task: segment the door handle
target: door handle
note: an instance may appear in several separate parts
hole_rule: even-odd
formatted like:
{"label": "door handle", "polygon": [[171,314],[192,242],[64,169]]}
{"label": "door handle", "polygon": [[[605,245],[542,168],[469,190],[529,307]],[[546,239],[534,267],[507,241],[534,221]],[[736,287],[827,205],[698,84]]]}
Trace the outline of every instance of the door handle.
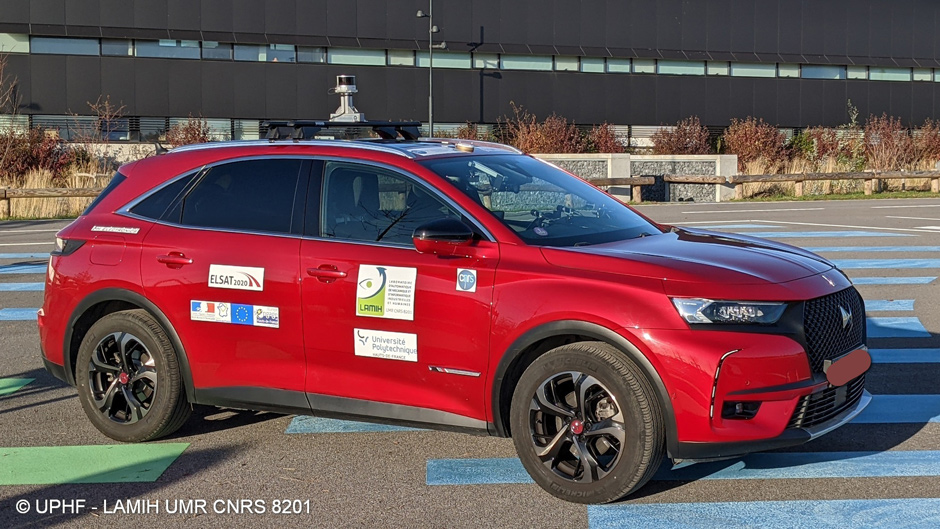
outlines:
{"label": "door handle", "polygon": [[170,268],[178,269],[185,265],[193,264],[193,258],[187,258],[182,252],[170,252],[166,255],[157,256],[157,261],[166,265]]}
{"label": "door handle", "polygon": [[327,264],[323,264],[316,268],[307,268],[307,274],[317,278],[320,282],[329,283],[347,276],[347,272],[338,270],[336,266]]}

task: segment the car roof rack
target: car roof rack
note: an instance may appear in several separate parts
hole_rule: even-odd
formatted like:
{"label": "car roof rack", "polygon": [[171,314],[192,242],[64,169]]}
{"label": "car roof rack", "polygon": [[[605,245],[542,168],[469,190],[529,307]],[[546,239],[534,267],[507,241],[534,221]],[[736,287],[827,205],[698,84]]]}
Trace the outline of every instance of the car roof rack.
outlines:
{"label": "car roof rack", "polygon": [[265,138],[271,141],[290,138],[294,141],[313,138],[322,131],[327,129],[342,130],[355,128],[360,129],[366,128],[371,130],[384,140],[394,140],[400,137],[405,140],[417,140],[420,136],[419,128],[422,123],[415,121],[389,122],[381,121],[368,121],[352,122],[305,120],[292,120],[288,121],[264,121],[261,126],[267,129]]}

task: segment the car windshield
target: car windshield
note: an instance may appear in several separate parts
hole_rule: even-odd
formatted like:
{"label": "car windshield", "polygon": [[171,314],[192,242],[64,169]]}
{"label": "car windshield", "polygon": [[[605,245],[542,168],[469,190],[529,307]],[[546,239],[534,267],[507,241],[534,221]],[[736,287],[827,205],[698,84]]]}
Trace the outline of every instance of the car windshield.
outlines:
{"label": "car windshield", "polygon": [[443,158],[424,161],[423,165],[442,177],[485,208],[526,242],[533,245],[561,247],[591,245],[652,235],[661,233],[660,229],[609,195],[550,164],[528,156],[514,155],[483,155]]}

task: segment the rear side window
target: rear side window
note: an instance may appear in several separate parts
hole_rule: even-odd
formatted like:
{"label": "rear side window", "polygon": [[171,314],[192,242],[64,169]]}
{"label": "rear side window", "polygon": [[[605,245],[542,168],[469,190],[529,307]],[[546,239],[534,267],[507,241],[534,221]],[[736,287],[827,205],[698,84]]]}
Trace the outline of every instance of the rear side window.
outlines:
{"label": "rear side window", "polygon": [[192,174],[180,178],[158,190],[132,208],[130,213],[153,219],[162,219],[168,208],[183,192],[191,181],[194,175]]}
{"label": "rear side window", "polygon": [[123,182],[126,180],[126,176],[119,172],[116,172],[109,183],[105,188],[92,202],[83,212],[82,215],[87,215],[109,194]]}
{"label": "rear side window", "polygon": [[299,178],[303,164],[302,160],[284,159],[264,159],[234,162],[211,167],[182,201],[181,223],[189,226],[256,231],[290,233]]}

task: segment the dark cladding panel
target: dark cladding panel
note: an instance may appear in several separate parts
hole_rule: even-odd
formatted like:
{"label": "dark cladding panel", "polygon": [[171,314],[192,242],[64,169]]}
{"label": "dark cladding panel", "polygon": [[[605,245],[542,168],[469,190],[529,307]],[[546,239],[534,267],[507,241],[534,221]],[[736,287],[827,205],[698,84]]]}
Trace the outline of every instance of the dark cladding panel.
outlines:
{"label": "dark cladding panel", "polygon": [[847,55],[854,58],[861,58],[868,57],[870,49],[869,44],[870,20],[869,10],[867,6],[860,4],[856,8],[843,13],[846,23],[847,50]]}
{"label": "dark cladding panel", "polygon": [[656,22],[655,26],[656,38],[655,43],[658,48],[668,50],[682,50],[682,0],[658,0],[655,2],[650,2],[650,9],[655,5],[655,18]]}
{"label": "dark cladding panel", "polygon": [[[361,37],[365,37],[383,39],[388,38],[386,11],[393,9],[387,5],[390,3],[383,0],[349,0],[350,7],[356,6],[356,13],[357,35]],[[438,12],[435,17],[435,24],[442,27],[442,21],[438,16],[443,9],[446,9],[447,5],[438,1]],[[413,14],[413,23],[420,20]],[[409,2],[401,2],[407,5]]]}
{"label": "dark cladding panel", "polygon": [[[325,90],[321,87],[329,87],[331,82],[335,82],[335,76],[329,77],[328,68],[320,65],[298,65],[297,82],[298,86],[297,97],[297,108],[294,118],[312,120],[321,119],[328,119],[330,114],[338,105],[338,99],[332,107]],[[365,117],[372,119],[368,112]]]}
{"label": "dark cladding panel", "polygon": [[823,94],[823,111],[820,124],[833,127],[845,124],[847,122],[846,115],[846,107],[847,93],[845,81],[829,80],[822,80],[818,83],[822,85],[816,90],[820,90]]}
{"label": "dark cladding panel", "polygon": [[731,87],[732,82],[736,80],[729,77],[707,77],[706,81],[708,104],[692,114],[699,116],[701,123],[705,125],[718,125],[725,126],[730,123],[730,111]]}
{"label": "dark cladding panel", "polygon": [[[99,0],[68,0],[65,4],[65,24],[72,26],[98,26],[100,22]],[[0,16],[6,23],[6,16]]]}
{"label": "dark cladding panel", "polygon": [[[409,68],[390,68],[387,72],[388,79],[387,83],[388,89],[384,91],[385,99],[381,108],[360,108],[368,119],[380,119],[394,121],[401,121],[415,120],[427,115],[427,86],[422,90],[418,90],[418,85],[425,85],[426,79],[417,77]],[[434,116],[436,122],[460,122],[476,119],[477,113],[474,102],[465,98],[464,92],[475,93],[475,84],[470,81],[476,76],[470,76],[468,72],[449,70],[437,78],[444,89],[440,92],[434,90],[438,96],[435,100]],[[331,98],[330,102],[334,107],[339,105],[337,98]],[[451,93],[451,87],[457,90]]]}
{"label": "dark cladding panel", "polygon": [[220,61],[204,61],[201,65],[200,71],[201,81],[201,93],[202,107],[199,112],[205,116],[217,117],[238,116],[234,111],[234,85],[246,80],[238,78],[236,74],[238,69],[236,63]]}
{"label": "dark cladding panel", "polygon": [[240,63],[235,75],[236,80],[233,85],[234,116],[263,119],[268,117],[265,106],[266,96],[266,89],[264,78],[266,63]]}
{"label": "dark cladding panel", "polygon": [[660,116],[662,121],[666,123],[674,123],[681,119],[685,119],[694,116],[701,118],[702,109],[706,108],[711,103],[708,92],[708,79],[703,77],[697,77],[693,78],[683,78],[678,85],[680,92],[678,105],[676,105],[673,115],[669,116]]}
{"label": "dark cladding panel", "polygon": [[[657,14],[660,9],[657,2],[650,2],[643,0],[629,0],[631,21],[630,19],[630,25],[629,46],[621,46],[623,47],[657,49]],[[613,47],[621,47],[614,45],[612,44]]]}
{"label": "dark cladding panel", "polygon": [[754,47],[755,51],[764,53],[771,52],[776,52],[778,48],[778,32],[777,3],[771,0],[769,1],[760,1],[755,3],[755,13],[754,24],[755,28]]}
{"label": "dark cladding panel", "polygon": [[29,0],[30,16],[30,24],[63,25],[66,23],[66,17],[65,0]]}
{"label": "dark cladding panel", "polygon": [[707,49],[707,33],[705,21],[707,16],[707,3],[697,0],[683,0],[682,4],[681,23],[681,49],[685,51],[703,51]]}
{"label": "dark cladding panel", "polygon": [[136,104],[135,62],[131,59],[115,57],[100,57],[100,90],[103,95],[110,96],[112,103],[125,106],[124,114],[129,116],[141,114]]}
{"label": "dark cladding panel", "polygon": [[891,8],[892,13],[890,26],[889,30],[886,20],[882,28],[883,30],[890,31],[891,44],[890,51],[890,56],[896,58],[909,58],[913,57],[913,38],[912,34],[914,29],[913,18],[914,11],[911,2],[893,2]]}
{"label": "dark cladding panel", "polygon": [[[595,75],[590,76],[595,80],[597,86],[593,89],[588,87],[576,72],[557,72],[549,75],[547,82],[549,83],[552,100],[551,106],[554,112],[568,120],[586,124],[593,122],[587,114],[603,114],[604,106],[603,98],[591,97],[585,101],[584,95],[597,93],[606,94],[601,87],[601,79]],[[546,117],[540,115],[540,119]],[[576,118],[568,116],[578,116]]]}
{"label": "dark cladding panel", "polygon": [[487,72],[481,71],[476,74],[476,79],[473,85],[477,89],[478,113],[471,117],[474,120],[480,122],[495,123],[505,115],[505,113],[500,113],[501,106],[506,105],[507,100],[503,97],[501,89],[502,85],[502,74],[499,72]]}
{"label": "dark cladding panel", "polygon": [[802,81],[798,79],[780,79],[777,90],[777,117],[778,125],[782,127],[796,127],[800,126],[801,97],[801,91]]}
{"label": "dark cladding panel", "polygon": [[912,107],[912,83],[898,83],[889,83],[889,92],[890,105],[887,111],[890,116],[900,117],[903,125],[909,126],[911,121]]}
{"label": "dark cladding panel", "polygon": [[777,15],[778,19],[777,30],[777,51],[782,54],[797,55],[802,54],[802,35],[803,29],[802,16],[802,3],[792,0],[777,0]]}
{"label": "dark cladding panel", "polygon": [[480,36],[482,32],[482,42],[486,44],[497,44],[501,42],[500,21],[502,15],[501,11],[503,3],[480,0],[471,0],[472,11],[471,23],[475,41],[480,41]]}
{"label": "dark cladding panel", "polygon": [[499,30],[501,37],[500,42],[505,43],[523,45],[527,44],[528,35],[527,35],[529,24],[526,23],[525,18],[527,14],[527,9],[526,2],[517,0],[510,2],[505,2],[500,4]]}
{"label": "dark cladding panel", "polygon": [[916,58],[929,58],[933,59],[937,58],[935,51],[935,45],[940,39],[937,38],[935,27],[935,23],[939,22],[936,18],[939,14],[936,2],[921,1],[914,4],[913,31],[913,56]]}
{"label": "dark cladding panel", "polygon": [[915,126],[919,126],[923,124],[926,119],[933,119],[936,117],[934,113],[934,94],[936,90],[934,83],[914,83],[911,87],[911,112],[910,123],[905,123],[906,125]]}
{"label": "dark cladding panel", "polygon": [[656,113],[654,121],[651,124],[659,125],[664,124],[675,124],[679,119],[679,112],[682,92],[681,85],[686,80],[679,76],[657,76],[655,79],[655,107]]}
{"label": "dark cladding panel", "polygon": [[136,106],[140,115],[147,116],[169,116],[169,66],[172,60],[164,59],[137,59],[135,63]]}
{"label": "dark cladding panel", "polygon": [[847,102],[845,106],[846,110],[844,122],[849,123],[851,119],[848,113],[848,101],[851,101],[852,106],[857,110],[858,114],[857,120],[862,126],[867,118],[871,113],[869,88],[872,84],[867,81],[861,80],[850,80],[846,82],[846,96]]}
{"label": "dark cladding panel", "polygon": [[63,80],[66,69],[66,57],[51,55],[30,55],[30,64],[31,97],[34,108],[29,109],[30,113],[49,114],[66,114],[68,110],[67,100]]}
{"label": "dark cladding panel", "polygon": [[541,46],[553,46],[554,23],[553,14],[550,6],[546,6],[544,0],[529,0],[523,3],[526,7],[526,14],[523,23],[528,26],[526,44]]}
{"label": "dark cladding panel", "polygon": [[732,23],[731,18],[732,13],[731,0],[709,0],[707,3],[707,17],[706,21],[707,35],[707,51],[715,51],[726,52],[731,51],[731,27]]}
{"label": "dark cladding panel", "polygon": [[818,83],[818,80],[800,80],[801,88],[801,107],[800,122],[807,126],[814,126],[823,124],[824,121],[825,103],[823,91]]}
{"label": "dark cladding panel", "polygon": [[652,103],[655,102],[657,97],[657,88],[655,76],[632,76],[630,90],[627,96],[629,99],[629,120],[624,123],[635,125],[660,125],[656,115],[656,105]]}
{"label": "dark cladding panel", "polygon": [[152,28],[164,30],[167,29],[168,9],[167,3],[163,1],[143,0],[138,0],[134,2],[134,27],[141,28]]}
{"label": "dark cladding panel", "polygon": [[324,36],[327,32],[326,28],[327,20],[327,5],[323,2],[314,2],[305,1],[297,3],[297,7],[296,14],[297,18],[296,25],[298,34],[308,36],[312,35],[319,36]]}
{"label": "dark cladding panel", "polygon": [[731,25],[730,31],[731,35],[731,51],[736,52],[755,52],[755,8],[753,0],[732,0]]}
{"label": "dark cladding panel", "polygon": [[822,56],[825,42],[825,33],[829,25],[830,21],[825,19],[825,14],[824,3],[817,0],[804,0],[802,3],[802,53],[808,55]]}
{"label": "dark cladding panel", "polygon": [[[344,68],[329,67],[336,74],[352,72],[357,78],[357,85],[360,91],[356,96],[354,101],[357,108],[366,115],[367,119],[383,119],[388,115],[387,102],[387,91],[396,89],[389,84],[388,74],[379,69],[364,67],[352,70]],[[330,112],[336,109],[340,100],[335,96],[326,96],[332,108]],[[334,85],[331,80],[330,86]],[[333,80],[335,81],[335,74]]]}
{"label": "dark cladding panel", "polygon": [[201,7],[202,30],[213,32],[233,32],[233,4],[228,0],[202,0]]}
{"label": "dark cladding panel", "polygon": [[[579,33],[581,12],[579,3],[568,0],[553,0],[553,20],[554,44],[558,46],[580,46],[580,37]],[[607,33],[609,34],[613,31],[627,33],[629,26],[629,12],[618,7],[621,3],[615,3],[610,6],[611,12],[606,22]]]}
{"label": "dark cladding panel", "polygon": [[119,28],[134,27],[134,4],[125,0],[100,0],[99,5],[100,24],[104,27]]}
{"label": "dark cladding panel", "polygon": [[730,87],[729,113],[731,118],[745,119],[750,116],[759,117],[755,116],[754,107],[754,84],[755,79],[749,78],[733,78]]}
{"label": "dark cladding panel", "polygon": [[186,117],[191,114],[195,116],[216,117],[207,113],[203,108],[202,91],[202,64],[194,61],[175,61],[169,60],[167,81],[170,88],[168,103],[167,115],[171,117]]}
{"label": "dark cladding panel", "polygon": [[[94,112],[89,105],[97,102],[99,98],[111,95],[102,93],[100,61],[100,57],[74,56],[66,56],[65,77],[68,81],[65,86],[67,108],[69,113],[82,114],[93,114]],[[111,103],[117,103],[116,99],[112,96]]]}
{"label": "dark cladding panel", "polygon": [[[295,119],[298,93],[298,81],[297,70],[293,65],[287,64],[265,63],[264,68],[265,72],[263,78],[258,80],[259,84],[266,87],[266,117],[273,119]],[[321,93],[326,93],[326,86]]]}
{"label": "dark cladding panel", "polygon": [[870,115],[880,115],[891,112],[891,99],[892,95],[891,88],[892,82],[869,82],[868,85],[868,112],[864,113],[861,112],[861,107],[859,107],[859,120],[863,125]]}
{"label": "dark cladding panel", "polygon": [[282,35],[293,35],[297,34],[297,11],[301,9],[300,5],[308,2],[303,2],[296,0],[282,0],[274,2],[261,2],[258,4],[263,4],[264,10],[263,18],[264,24],[264,32],[267,34]]}
{"label": "dark cladding panel", "polygon": [[[466,43],[479,42],[479,28],[474,28],[472,24],[472,6],[469,2],[461,1],[459,2],[435,2],[434,24],[439,26],[440,32],[437,36],[439,40],[457,43],[465,43],[461,45],[455,45],[448,48],[453,51],[467,51]],[[425,39],[427,35],[427,23],[419,23],[420,33]],[[416,9],[412,13],[413,20],[419,20],[413,17]]]}
{"label": "dark cladding panel", "polygon": [[780,121],[777,111],[777,100],[779,91],[783,90],[777,80],[773,79],[753,79],[753,116],[764,119],[768,123],[772,125],[778,125]]}
{"label": "dark cladding panel", "polygon": [[603,48],[607,46],[606,26],[605,23],[607,17],[606,2],[602,0],[584,0],[579,2],[581,7],[580,18],[581,45],[585,47],[596,47]]}
{"label": "dark cladding panel", "polygon": [[201,17],[201,9],[199,3],[191,0],[168,0],[167,5],[167,11],[168,29],[198,31],[202,28]]}
{"label": "dark cladding panel", "polygon": [[823,51],[825,55],[832,56],[847,56],[847,22],[844,14],[855,7],[857,0],[830,0],[822,2],[825,20],[824,31],[824,42]]}
{"label": "dark cladding panel", "polygon": [[[21,110],[24,113],[40,113],[43,111],[37,107],[38,102],[33,98],[31,89],[32,79],[32,62],[33,56],[22,54],[12,54],[7,57],[7,64],[5,70],[5,74],[17,79],[17,91],[20,98],[22,107]],[[57,86],[62,86],[64,82],[59,71],[60,75],[57,80]]]}
{"label": "dark cladding panel", "polygon": [[[389,39],[402,40],[413,40],[420,38],[427,41],[427,19],[417,19],[416,14],[419,9],[426,10],[427,1],[415,0],[405,0],[396,2],[387,2],[382,14],[385,18],[385,26],[383,30]],[[470,9],[469,2],[459,2],[466,5],[468,13]],[[464,24],[470,25],[469,16]],[[362,26],[360,20],[360,32]]]}
{"label": "dark cladding panel", "polygon": [[892,10],[891,5],[894,3],[890,0],[872,0],[868,14],[869,18],[869,30],[868,35],[870,56],[875,57],[889,57],[891,54],[892,40],[891,30]]}
{"label": "dark cladding panel", "polygon": [[[441,70],[439,75],[435,71],[435,83],[434,114],[435,122],[461,123],[475,119],[478,113],[479,91],[475,72],[456,70]],[[385,94],[386,118],[391,120],[410,119],[419,114],[426,115],[427,98],[414,98],[416,90],[403,79],[408,73],[403,69],[396,71],[396,75],[389,77],[389,84]],[[402,86],[397,85],[404,82]]]}
{"label": "dark cladding panel", "polygon": [[357,37],[357,10],[356,3],[349,0],[326,0],[327,12],[327,23],[326,27],[328,36],[347,37]]}
{"label": "dark cladding panel", "polygon": [[0,21],[6,24],[28,24],[30,21],[30,3],[23,0],[0,0]]}
{"label": "dark cladding panel", "polygon": [[[231,0],[232,4],[233,22],[233,30],[235,33],[254,34],[264,34],[266,29],[265,20],[265,5],[271,2],[259,2],[256,0]],[[291,0],[280,0],[286,5],[294,6]]]}

